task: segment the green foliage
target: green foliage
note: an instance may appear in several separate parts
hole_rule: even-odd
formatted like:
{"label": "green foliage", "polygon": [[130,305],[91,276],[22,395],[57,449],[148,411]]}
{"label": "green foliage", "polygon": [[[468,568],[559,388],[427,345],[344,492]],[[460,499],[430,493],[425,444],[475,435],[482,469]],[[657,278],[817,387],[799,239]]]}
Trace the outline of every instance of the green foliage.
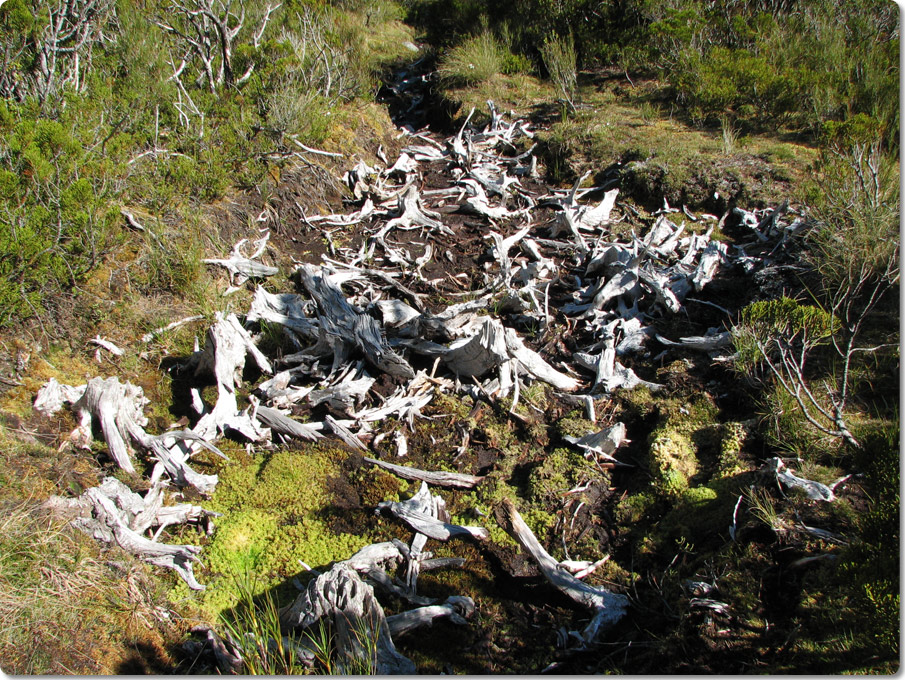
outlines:
{"label": "green foliage", "polygon": [[783,297],[778,299],[759,301],[750,304],[741,311],[738,325],[733,330],[733,341],[737,354],[736,362],[740,371],[747,372],[756,367],[778,342],[785,346],[796,344],[812,347],[832,337],[839,329],[839,321],[832,315],[814,305],[803,305],[791,298]]}
{"label": "green foliage", "polygon": [[115,213],[106,203],[107,192],[101,159],[85,150],[76,132],[61,121],[26,117],[18,107],[11,109],[5,106],[0,129],[0,232],[0,326],[42,309],[42,300],[51,290],[71,285],[81,280],[112,242]]}
{"label": "green foliage", "polygon": [[516,60],[495,36],[487,29],[475,36],[469,38],[446,53],[441,59],[438,65],[437,74],[450,86],[474,85],[489,80],[494,76],[504,72]]}
{"label": "green foliage", "polygon": [[662,498],[674,502],[694,485],[693,480],[701,469],[701,460],[713,455],[719,443],[714,434],[717,411],[712,399],[707,394],[700,394],[688,400],[670,399],[657,400],[660,413],[659,423],[651,430],[649,437],[648,469],[652,477],[651,483],[654,491]]}
{"label": "green foliage", "polygon": [[237,579],[236,585],[239,601],[228,613],[221,614],[222,623],[236,645],[242,660],[242,673],[249,675],[289,675],[304,674],[306,669],[298,652],[298,647],[294,640],[283,636],[279,619],[279,610],[274,594],[269,590],[256,597],[258,591],[253,576],[246,573]]}
{"label": "green foliage", "polygon": [[729,422],[723,424],[720,445],[719,459],[716,478],[727,478],[744,471],[745,467],[742,463],[740,457],[741,450],[747,437],[747,430],[740,422]]}
{"label": "green foliage", "polygon": [[546,37],[540,48],[543,61],[551,79],[556,85],[562,97],[571,109],[575,109],[574,101],[576,92],[577,72],[577,58],[573,36],[570,32],[567,36],[553,34]]}
{"label": "green foliage", "polygon": [[754,54],[747,50],[715,47],[704,58],[695,53],[684,52],[671,78],[680,100],[688,105],[693,117],[700,119],[717,118],[727,110],[734,110],[741,114],[747,114],[763,122],[782,121],[784,116],[794,109],[808,83],[796,81],[796,74],[783,64],[772,64],[766,56]]}
{"label": "green foliage", "polygon": [[505,24],[514,51],[538,59],[547,35],[574,35],[574,53],[578,67],[599,63],[658,75],[672,86],[676,97],[693,119],[713,123],[728,113],[750,125],[773,130],[786,126],[815,133],[826,121],[842,121],[860,112],[878,121],[882,139],[892,149],[898,144],[898,16],[894,6],[884,0],[861,0],[842,4],[818,0],[801,9],[790,3],[706,3],[699,0],[627,0],[616,3],[602,3],[585,0],[530,0],[513,4],[498,0],[458,0],[450,3],[437,0],[407,0],[408,16],[437,45],[453,44],[487,24],[496,31]]}
{"label": "green foliage", "polygon": [[564,493],[590,479],[595,479],[600,476],[600,472],[580,454],[566,449],[559,448],[554,450],[545,457],[542,463],[534,468],[530,473],[528,481],[528,498],[545,507],[558,504]]}
{"label": "green foliage", "polygon": [[863,444],[854,463],[864,472],[867,488],[871,494],[871,501],[867,515],[863,518],[859,541],[845,552],[840,568],[840,579],[855,586],[853,599],[863,621],[862,635],[868,647],[885,657],[898,658],[899,651],[900,583],[900,488],[899,429],[895,420],[887,423],[870,427],[867,432],[859,435]]}
{"label": "green foliage", "polygon": [[619,501],[616,507],[616,519],[621,526],[632,528],[641,523],[647,514],[656,503],[655,495],[644,492],[635,494],[629,495]]}
{"label": "green foliage", "polygon": [[825,128],[827,144],[803,193],[817,226],[809,232],[807,241],[809,261],[819,273],[829,300],[838,299],[840,295],[847,297],[868,297],[898,283],[899,269],[899,170],[896,160],[884,155],[876,140],[878,132],[876,122],[861,114],[841,124],[828,124]]}
{"label": "green foliage", "polygon": [[[199,20],[167,0],[139,3],[104,1],[74,6],[69,14],[42,0],[8,0],[0,10],[0,120],[0,327],[27,316],[44,315],[50,293],[79,284],[125,233],[118,207],[123,204],[143,210],[150,230],[169,243],[162,230],[185,218],[185,205],[218,200],[234,187],[258,186],[273,163],[282,163],[291,144],[283,135],[300,135],[308,144],[319,144],[334,132],[336,111],[354,98],[372,95],[377,71],[404,51],[398,6],[391,2],[361,1],[341,10],[312,3],[296,3],[276,10],[262,33],[264,5],[248,4],[228,21],[238,30],[240,13],[245,22],[230,42],[231,56],[212,50],[210,78],[200,52],[192,50],[182,70],[177,56],[188,43],[177,34]],[[184,294],[196,286],[201,243],[194,233],[183,236],[172,253],[151,237],[139,259],[148,266],[134,278],[142,291]],[[66,30],[85,31],[85,40],[73,37],[62,52],[49,51],[58,19]],[[221,46],[222,36],[198,24],[212,46]],[[40,54],[51,55],[46,69],[40,66]],[[198,225],[179,224],[182,231],[193,232]]]}

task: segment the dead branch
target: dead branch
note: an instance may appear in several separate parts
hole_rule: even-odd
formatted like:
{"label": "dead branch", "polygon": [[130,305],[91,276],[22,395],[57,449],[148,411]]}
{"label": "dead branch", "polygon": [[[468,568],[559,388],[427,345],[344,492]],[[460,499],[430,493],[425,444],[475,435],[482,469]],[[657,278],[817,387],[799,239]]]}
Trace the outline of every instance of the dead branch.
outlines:
{"label": "dead branch", "polygon": [[399,465],[372,458],[364,457],[365,461],[388,470],[405,479],[421,481],[436,486],[451,488],[469,489],[473,488],[482,481],[485,477],[442,471],[426,471],[408,466]]}
{"label": "dead branch", "polygon": [[591,586],[574,577],[546,552],[524,521],[510,499],[504,499],[495,511],[495,516],[500,526],[509,533],[536,562],[546,579],[555,587],[579,604],[591,610],[595,616],[582,634],[585,643],[592,643],[601,632],[614,626],[625,614],[628,607],[628,598],[620,594],[614,594],[602,587]]}

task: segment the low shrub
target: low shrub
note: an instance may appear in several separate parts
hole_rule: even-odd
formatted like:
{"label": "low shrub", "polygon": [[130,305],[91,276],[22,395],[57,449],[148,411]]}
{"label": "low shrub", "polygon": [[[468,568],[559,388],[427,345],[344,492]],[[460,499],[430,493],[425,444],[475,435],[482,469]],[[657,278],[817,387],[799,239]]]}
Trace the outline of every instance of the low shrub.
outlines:
{"label": "low shrub", "polygon": [[438,76],[449,86],[472,86],[490,79],[494,76],[504,72],[507,60],[507,50],[497,38],[487,29],[477,35],[467,39],[447,52],[440,60],[437,71]]}

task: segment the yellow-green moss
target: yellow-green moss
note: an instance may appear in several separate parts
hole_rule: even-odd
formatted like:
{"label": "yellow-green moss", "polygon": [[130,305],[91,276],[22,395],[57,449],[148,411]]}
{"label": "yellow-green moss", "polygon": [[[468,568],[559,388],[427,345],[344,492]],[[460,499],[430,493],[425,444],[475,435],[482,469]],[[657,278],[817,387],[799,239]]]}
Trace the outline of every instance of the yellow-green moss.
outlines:
{"label": "yellow-green moss", "polygon": [[747,436],[747,429],[740,422],[728,422],[723,424],[718,467],[713,478],[727,478],[747,470],[740,459],[740,452]]}
{"label": "yellow-green moss", "polygon": [[557,422],[555,426],[557,434],[561,437],[569,436],[576,437],[580,437],[595,431],[595,424],[582,416],[583,411],[576,410],[571,412]]}
{"label": "yellow-green moss", "polygon": [[642,521],[644,517],[656,501],[655,497],[650,493],[643,492],[626,496],[617,503],[615,511],[618,524],[630,528]]}
{"label": "yellow-green moss", "polygon": [[[200,579],[209,586],[201,598],[201,607],[214,616],[235,604],[239,598],[238,581],[248,578],[253,580],[256,593],[274,586],[304,571],[299,561],[316,568],[347,558],[373,539],[363,530],[360,535],[338,532],[331,520],[335,512],[328,489],[329,479],[340,474],[339,460],[346,453],[326,447],[311,446],[306,451],[282,451],[246,462],[236,461],[220,469],[220,482],[207,507],[224,515],[215,521],[216,531],[201,556],[208,569]],[[187,598],[190,594],[179,589],[176,594]]]}
{"label": "yellow-green moss", "polygon": [[668,497],[675,498],[684,492],[689,486],[689,478],[698,473],[698,463],[692,441],[686,434],[669,429],[663,429],[655,434],[650,445],[651,470],[655,479],[655,486],[659,492]]}
{"label": "yellow-green moss", "polygon": [[560,448],[547,455],[542,462],[531,471],[528,478],[528,497],[533,501],[547,504],[558,501],[562,495],[582,482],[599,477],[601,473],[588,461],[578,453]]}
{"label": "yellow-green moss", "polygon": [[[675,500],[692,485],[691,480],[701,468],[702,449],[715,449],[719,442],[715,435],[718,409],[708,393],[697,393],[686,399],[670,398],[660,400],[657,405],[660,416],[659,424],[651,433],[649,440],[649,466],[653,479],[653,486],[664,497]],[[715,450],[711,455],[717,455]]]}
{"label": "yellow-green moss", "polygon": [[264,554],[270,550],[278,529],[278,521],[275,515],[259,509],[250,509],[232,512],[218,519],[216,523],[217,529],[212,541],[205,553],[209,570],[223,576],[239,577],[248,572],[257,572],[264,558]]}

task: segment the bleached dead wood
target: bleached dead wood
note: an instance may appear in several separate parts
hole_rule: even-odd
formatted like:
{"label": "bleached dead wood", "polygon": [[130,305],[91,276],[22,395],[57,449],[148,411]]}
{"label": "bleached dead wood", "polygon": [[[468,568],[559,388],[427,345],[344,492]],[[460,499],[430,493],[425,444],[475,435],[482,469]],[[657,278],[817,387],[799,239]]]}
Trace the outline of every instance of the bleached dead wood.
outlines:
{"label": "bleached dead wood", "polygon": [[149,450],[158,461],[151,475],[152,484],[165,473],[178,487],[192,486],[205,495],[212,495],[218,481],[218,476],[199,473],[187,465],[191,456],[199,447],[208,450],[225,459],[225,455],[204,438],[192,431],[170,431],[149,439],[147,443]]}
{"label": "bleached dead wood", "polygon": [[[133,444],[153,455],[159,462],[152,475],[153,483],[165,472],[173,482],[180,486],[193,486],[206,495],[212,492],[217,482],[217,476],[198,474],[186,464],[192,448],[184,447],[183,442],[189,441],[223,456],[221,452],[194,432],[172,431],[156,436],[149,435],[144,429],[147,421],[142,412],[147,402],[141,389],[128,383],[122,384],[115,378],[95,378],[80,388],[67,388],[72,391],[69,395],[82,394],[71,404],[81,423],[70,436],[70,441],[83,448],[88,448],[93,440],[92,423],[98,421],[113,459],[124,470],[134,473],[135,469],[132,459],[134,453]],[[42,406],[48,397],[46,392],[42,397]],[[48,393],[52,394],[56,389],[50,385]]]}
{"label": "bleached dead wood", "polygon": [[269,239],[269,230],[263,237],[255,242],[256,250],[248,257],[242,251],[248,239],[243,239],[236,243],[228,259],[219,259],[213,258],[203,259],[202,262],[209,264],[215,264],[225,268],[231,273],[231,282],[233,286],[238,286],[251,278],[261,278],[275,275],[279,272],[278,268],[266,265],[256,260],[263,254]]}
{"label": "bleached dead wood", "polygon": [[263,287],[257,286],[255,295],[246,317],[247,322],[263,321],[280,324],[286,327],[308,339],[313,340],[317,338],[318,330],[317,324],[308,318],[305,312],[305,302],[301,296],[292,293],[274,294],[267,292]]}
{"label": "bleached dead wood", "polygon": [[[168,526],[198,521],[206,518],[220,516],[218,513],[187,503],[165,506],[163,485],[158,484],[149,489],[143,498],[115,477],[106,477],[97,488],[98,492],[113,501],[126,525],[135,532],[142,534],[154,527],[158,527],[157,535]],[[94,502],[87,492],[76,498],[69,499],[58,496],[51,496],[43,505],[58,515],[70,520],[79,518],[90,519],[94,510]]]}
{"label": "bleached dead wood", "polygon": [[346,300],[340,288],[329,279],[329,271],[325,268],[318,269],[310,265],[302,265],[298,271],[303,284],[317,304],[320,338],[325,344],[335,347],[345,345],[351,345],[361,351],[369,363],[388,374],[405,379],[412,379],[415,374],[409,364],[388,345],[377,322],[374,318],[353,309]]}
{"label": "bleached dead wood", "polygon": [[289,436],[314,441],[316,441],[324,436],[316,429],[307,424],[295,420],[285,415],[276,409],[259,405],[255,411],[257,419],[266,427],[275,432]]}
{"label": "bleached dead wood", "polygon": [[328,226],[346,227],[358,224],[375,214],[375,205],[371,198],[367,196],[359,210],[347,215],[337,214],[332,215],[312,216],[307,218],[308,223],[322,223]]}
{"label": "bleached dead wood", "polygon": [[401,326],[418,317],[421,312],[401,301],[393,299],[378,300],[375,304],[380,311],[383,320],[384,326],[389,327]]}
{"label": "bleached dead wood", "polygon": [[102,338],[98,335],[88,341],[90,343],[97,345],[98,347],[95,353],[95,358],[98,363],[101,363],[101,349],[105,349],[115,356],[123,356],[125,351],[110,341]]}
{"label": "bleached dead wood", "polygon": [[[117,506],[117,499],[129,506],[132,499],[115,484],[106,483],[102,486],[88,489],[80,499],[86,506],[91,505],[91,517],[78,517],[72,520],[72,525],[102,542],[115,545],[151,564],[175,570],[191,589],[204,590],[204,586],[198,583],[193,572],[193,564],[202,548],[196,546],[163,544],[146,538],[130,526],[130,519],[142,527],[149,518],[141,513],[131,514],[129,510]],[[186,515],[192,514],[193,510],[184,510]],[[159,519],[159,514],[155,512],[152,517]]]}
{"label": "bleached dead wood", "polygon": [[363,548],[350,558],[344,562],[378,586],[382,589],[406,601],[419,606],[434,604],[437,599],[417,595],[414,591],[389,575],[388,570],[404,560],[411,560],[411,555],[406,551],[402,551],[394,542],[386,542],[369,545]]}
{"label": "bleached dead wood", "polygon": [[776,456],[767,461],[767,470],[775,475],[777,481],[786,486],[802,489],[810,499],[828,502],[838,499],[834,492],[838,485],[850,479],[852,475],[841,477],[829,486],[819,482],[802,478],[795,475],[789,470],[781,459]]}
{"label": "bleached dead wood", "polygon": [[330,408],[340,413],[349,414],[356,405],[368,392],[376,380],[363,372],[361,377],[356,379],[350,374],[339,383],[331,387],[312,391],[308,396],[311,405],[316,406],[325,402]]}
{"label": "bleached dead wood", "polygon": [[670,313],[677,313],[681,308],[681,303],[677,296],[670,286],[669,278],[667,274],[656,270],[649,265],[646,264],[638,269],[638,275],[642,283],[654,293],[657,301],[661,303]]}
{"label": "bleached dead wood", "polygon": [[592,619],[581,635],[585,643],[591,643],[604,631],[614,626],[625,614],[629,603],[628,598],[623,595],[613,593],[602,587],[594,587],[576,578],[565,569],[545,550],[524,521],[510,499],[504,499],[495,511],[497,521],[522,547],[537,563],[544,577],[555,587],[579,604],[589,609],[594,614]]}
{"label": "bleached dead wood", "polygon": [[421,490],[413,498],[403,502],[387,501],[380,502],[377,507],[377,512],[392,515],[420,534],[436,540],[446,541],[457,536],[468,536],[481,540],[488,540],[489,532],[482,527],[475,527],[456,525],[445,522],[426,512],[425,498],[431,498],[426,485],[422,480]]}
{"label": "bleached dead wood", "polygon": [[475,611],[474,601],[468,596],[450,596],[445,603],[423,607],[387,617],[387,623],[391,634],[395,637],[405,634],[420,627],[432,625],[434,620],[444,618],[458,625],[466,625]]}
{"label": "bleached dead wood", "polygon": [[527,347],[513,329],[506,328],[504,334],[507,350],[510,356],[517,361],[518,372],[527,374],[533,378],[547,383],[561,390],[570,391],[576,390],[581,385],[578,380],[555,369],[551,366],[536,352]]}
{"label": "bleached dead wood", "polygon": [[467,179],[458,181],[465,188],[468,195],[460,204],[461,210],[486,217],[495,220],[500,220],[521,214],[525,211],[510,211],[505,204],[505,198],[501,201],[500,205],[492,206],[483,186],[475,180]]}
{"label": "bleached dead wood", "polygon": [[301,142],[293,135],[287,136],[304,152],[335,158],[345,158],[343,154],[334,152],[330,152],[313,148],[306,145]]}
{"label": "bleached dead wood", "polygon": [[595,356],[580,352],[576,352],[573,357],[579,365],[596,373],[594,387],[601,386],[605,392],[611,393],[618,389],[630,389],[642,385],[654,391],[661,388],[661,385],[643,380],[637,376],[631,368],[626,367],[616,360],[616,349],[612,330],[605,332],[604,347],[602,352]]}
{"label": "bleached dead wood", "polygon": [[577,212],[577,220],[579,224],[589,229],[591,229],[601,226],[610,222],[610,216],[619,192],[618,188],[606,192],[600,203],[596,206],[581,206]]}
{"label": "bleached dead wood", "polygon": [[257,390],[263,400],[275,408],[285,408],[304,399],[314,390],[314,386],[296,387],[291,385],[294,373],[289,370],[278,372],[271,378],[258,385]]}
{"label": "bleached dead wood", "polygon": [[445,352],[441,349],[436,350],[453,372],[460,376],[479,377],[496,368],[500,370],[500,380],[503,396],[509,393],[504,385],[514,386],[512,379],[515,374],[523,374],[548,383],[559,389],[570,391],[578,388],[579,384],[577,380],[554,369],[539,354],[528,348],[513,329],[506,328],[496,319],[486,317],[481,321],[476,334],[464,339],[453,342]]}
{"label": "bleached dead wood", "polygon": [[582,318],[590,318],[595,310],[602,310],[612,300],[621,295],[632,293],[638,289],[639,275],[637,268],[625,268],[624,270],[608,279],[596,292],[587,310],[583,313]]}
{"label": "bleached dead wood", "polygon": [[[678,342],[670,340],[657,333],[656,337],[658,341],[668,346],[679,346],[700,351],[714,351],[731,346],[732,340],[730,332],[726,331],[720,332],[716,329],[709,329],[708,335],[702,336],[689,336],[680,338]],[[716,331],[711,334],[709,331]]]}
{"label": "bleached dead wood", "polygon": [[75,387],[59,383],[55,378],[51,377],[38,391],[33,408],[47,416],[51,416],[60,410],[64,404],[72,404],[79,400],[84,393],[87,385]]}
{"label": "bleached dead wood", "polygon": [[304,631],[325,618],[331,626],[341,669],[350,672],[357,668],[373,668],[376,674],[414,674],[416,669],[413,663],[396,650],[383,609],[374,595],[372,587],[360,578],[356,571],[348,565],[340,562],[310,582],[304,592],[292,603],[280,611],[280,621],[284,626]]}
{"label": "bleached dead wood", "polygon": [[[412,304],[419,311],[424,310],[420,295],[411,290],[398,281],[398,274],[377,269],[361,267],[337,261],[323,256],[324,262],[331,267],[333,267],[337,277],[343,274],[348,275],[351,280],[363,279],[369,277],[378,279],[395,290]],[[402,259],[408,265],[408,260]],[[417,268],[417,259],[414,264]]]}
{"label": "bleached dead wood", "polygon": [[148,402],[140,388],[129,383],[121,384],[117,378],[95,378],[89,381],[83,395],[73,405],[73,409],[80,418],[79,439],[89,447],[92,440],[92,420],[99,422],[112,457],[119,467],[128,472],[135,473],[135,468],[132,459],[133,451],[131,444],[131,439],[143,439],[145,434],[142,428],[148,423],[142,412],[144,407]]}
{"label": "bleached dead wood", "polygon": [[458,340],[452,343],[443,357],[443,361],[457,376],[474,377],[480,377],[509,359],[502,325],[489,317],[484,319],[476,334],[466,339]]}
{"label": "bleached dead wood", "polygon": [[483,480],[485,476],[476,476],[459,473],[440,471],[427,471],[407,466],[398,465],[365,456],[365,461],[383,468],[405,479],[422,481],[435,486],[463,489],[472,489]]}
{"label": "bleached dead wood", "polygon": [[613,455],[618,448],[629,441],[626,437],[626,428],[623,423],[618,422],[613,425],[594,433],[590,433],[580,437],[565,435],[564,439],[570,443],[582,449],[587,457],[601,457],[614,462],[618,462]]}
{"label": "bleached dead wood", "polygon": [[190,323],[203,319],[204,315],[193,315],[195,316],[186,317],[173,322],[162,327],[160,327],[142,336],[141,341],[145,343],[151,342],[153,339],[166,332]]}
{"label": "bleached dead wood", "polygon": [[435,379],[428,378],[423,371],[419,371],[414,380],[407,386],[401,386],[379,406],[363,409],[352,415],[356,420],[362,422],[379,422],[392,415],[407,423],[410,429],[414,429],[414,421],[416,417],[420,417],[420,412],[434,397],[434,383],[443,383]]}
{"label": "bleached dead wood", "polygon": [[325,418],[325,424],[345,443],[352,448],[366,452],[367,448],[356,435],[349,430],[344,424],[338,421],[328,414]]}
{"label": "bleached dead wood", "polygon": [[727,248],[725,244],[717,241],[711,241],[703,250],[698,264],[690,280],[696,291],[700,292],[703,287],[713,279],[720,264],[727,260]]}
{"label": "bleached dead wood", "polygon": [[411,554],[405,545],[398,541],[373,544],[365,547],[343,562],[385,590],[413,604],[420,606],[434,604],[436,599],[417,595],[413,590],[390,576],[387,571],[402,562],[411,560]]}
{"label": "bleached dead wood", "polygon": [[384,236],[393,229],[411,229],[423,227],[431,229],[436,229],[442,233],[453,237],[455,233],[439,220],[439,214],[428,211],[423,207],[415,185],[409,185],[403,193],[398,197],[398,216],[388,221],[374,239],[382,240]]}
{"label": "bleached dead wood", "polygon": [[262,371],[269,374],[273,372],[269,361],[260,351],[233,313],[225,317],[219,311],[216,316],[217,320],[207,333],[205,349],[193,357],[196,375],[207,373],[213,374],[217,385],[217,401],[212,410],[204,415],[192,429],[203,440],[213,441],[221,432],[231,429],[239,432],[252,441],[263,441],[269,438],[269,431],[258,427],[257,423],[248,413],[239,411],[236,391],[242,380],[242,374],[247,354],[251,354]]}

